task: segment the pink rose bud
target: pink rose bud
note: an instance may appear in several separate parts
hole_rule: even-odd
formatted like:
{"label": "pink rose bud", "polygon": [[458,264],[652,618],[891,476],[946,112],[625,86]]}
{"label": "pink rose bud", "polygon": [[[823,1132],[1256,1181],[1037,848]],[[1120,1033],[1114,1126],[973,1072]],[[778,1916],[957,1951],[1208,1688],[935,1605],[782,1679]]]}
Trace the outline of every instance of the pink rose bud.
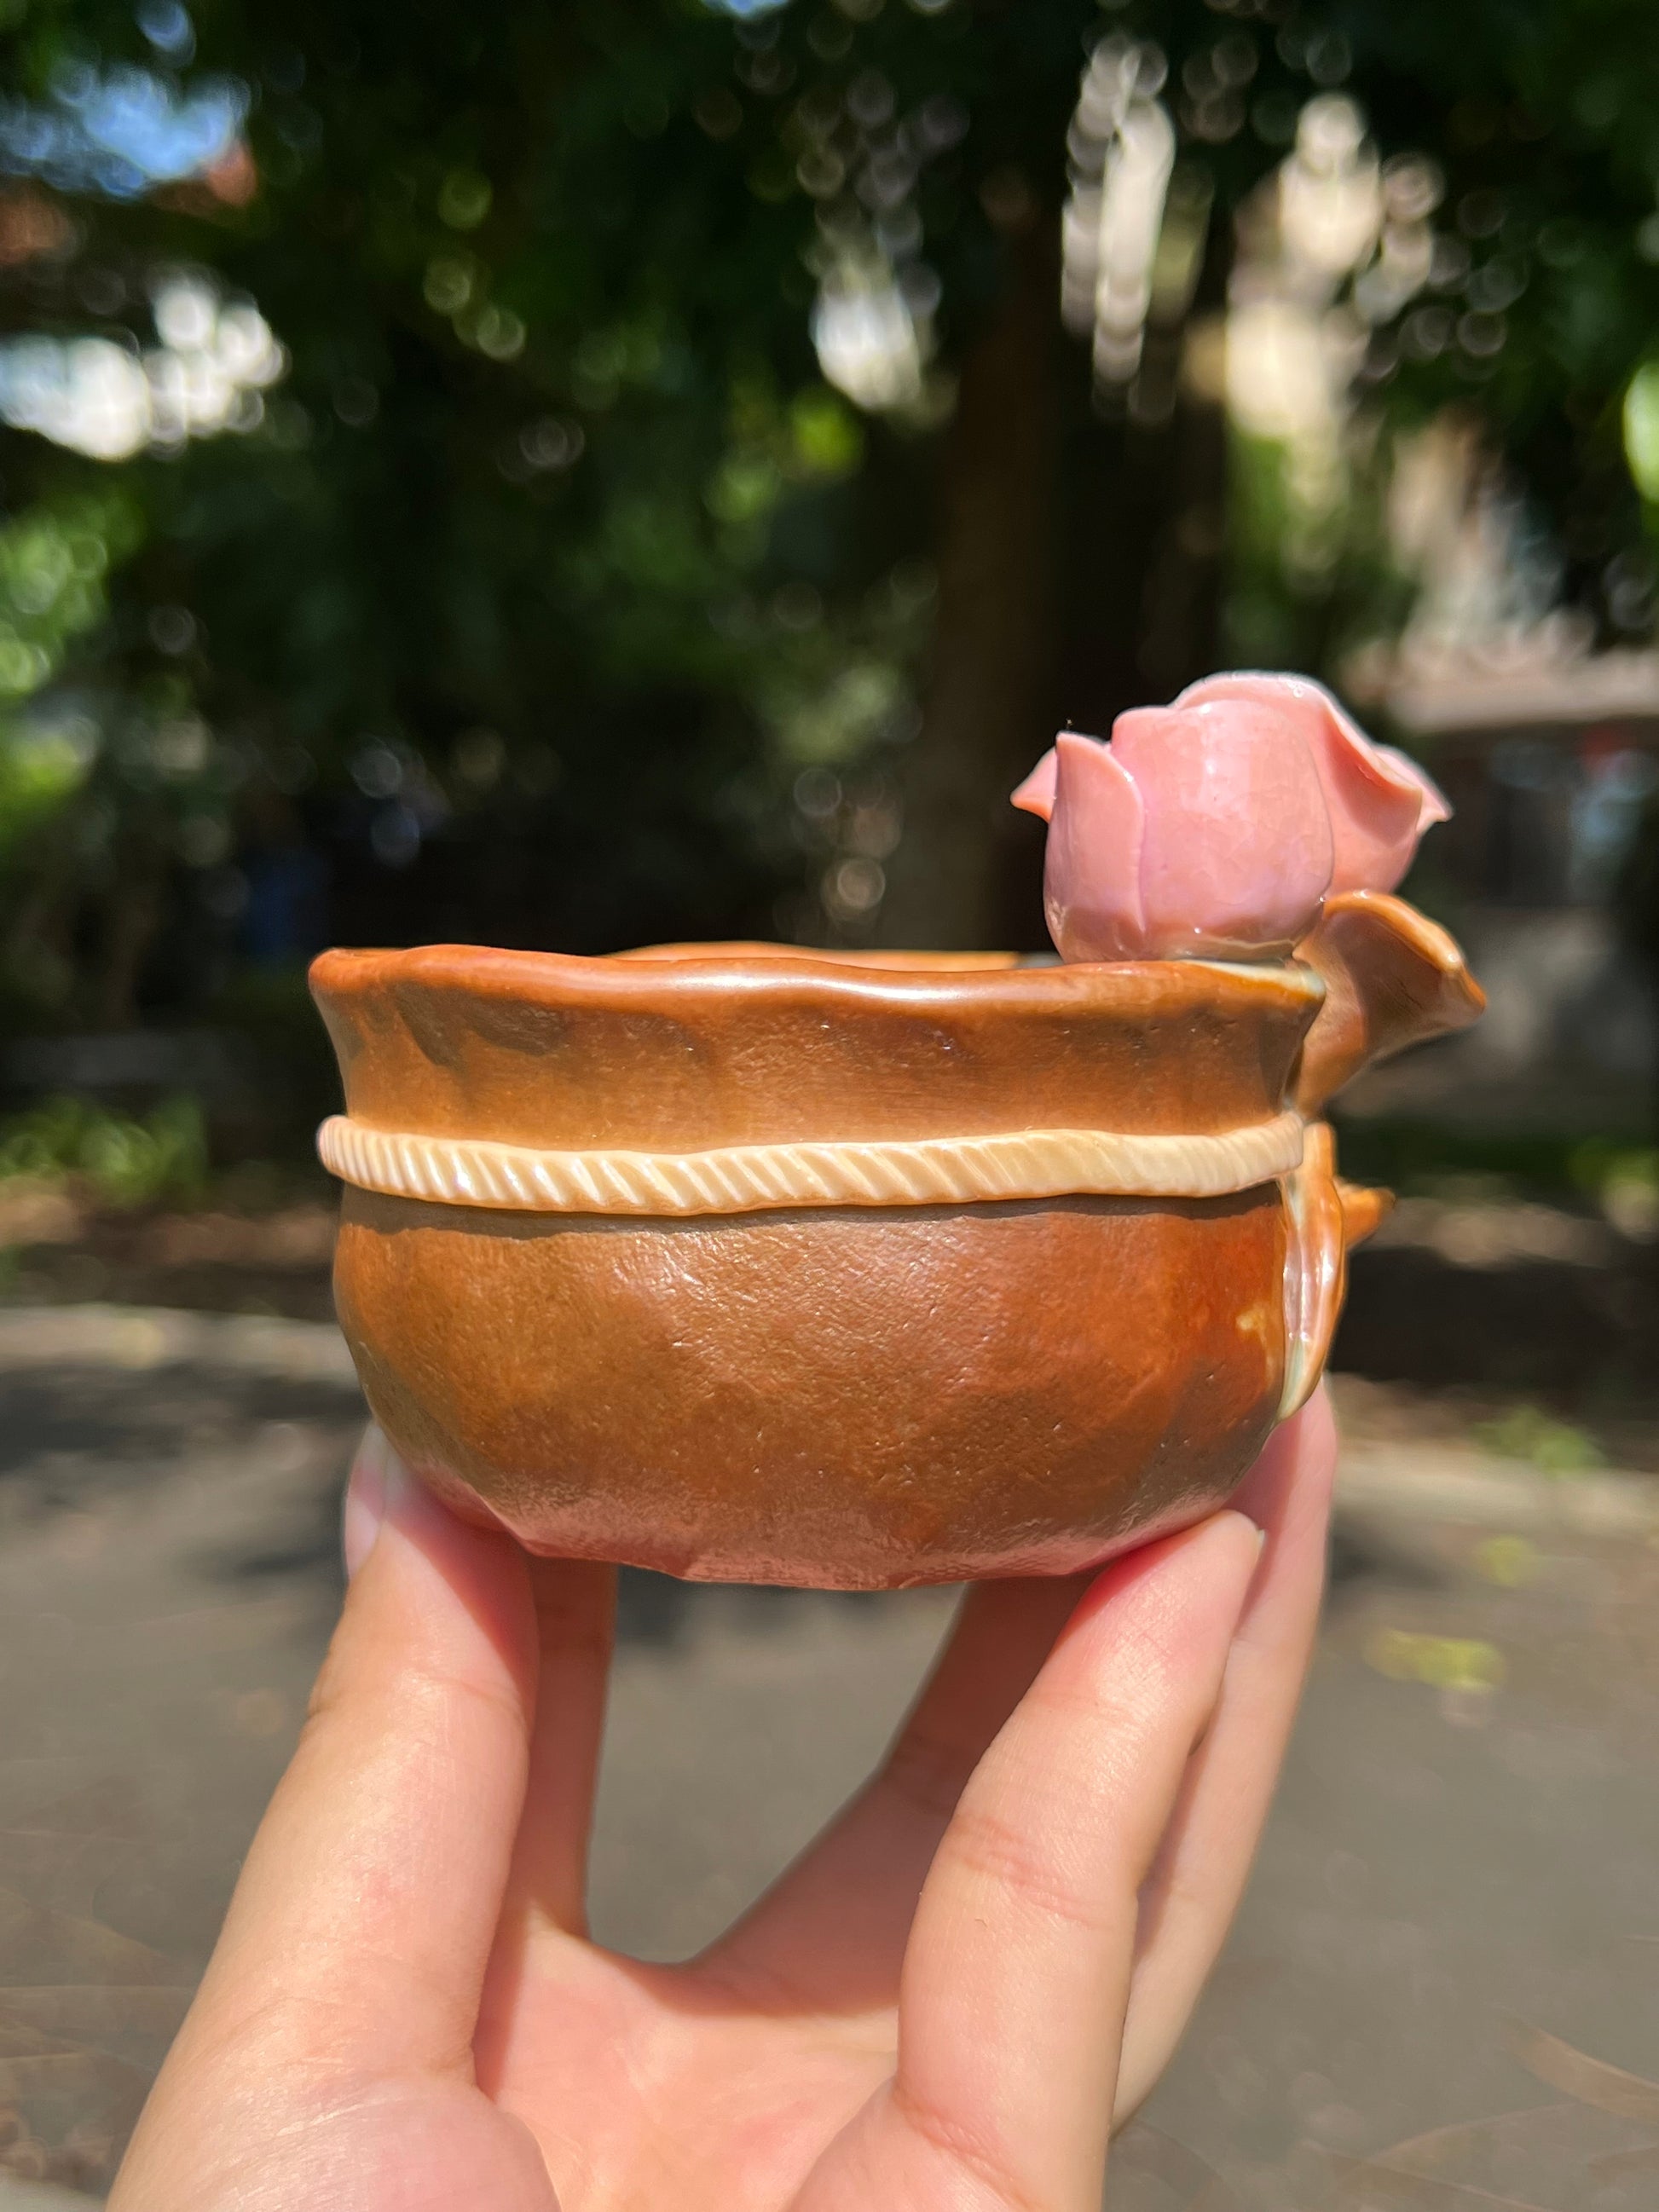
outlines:
{"label": "pink rose bud", "polygon": [[1331,895],[1358,890],[1391,891],[1406,874],[1424,830],[1449,817],[1450,809],[1437,786],[1407,754],[1368,739],[1324,687],[1304,677],[1240,672],[1207,678],[1183,690],[1176,703],[1179,707],[1237,700],[1273,708],[1300,732],[1313,757],[1325,793],[1335,848]]}
{"label": "pink rose bud", "polygon": [[1050,932],[1064,959],[1100,961],[1180,957],[1253,957],[1286,952],[1316,918],[1333,868],[1332,836],[1318,777],[1304,742],[1272,709],[1230,702],[1223,706],[1138,709],[1117,719],[1111,744],[1064,732],[1053,754],[1016,794],[1016,803],[1049,817],[1044,898]]}
{"label": "pink rose bud", "polygon": [[1206,678],[1166,708],[1134,710],[1118,717],[1109,744],[1066,732],[1013,795],[1013,803],[1049,822],[1044,896],[1050,932],[1064,959],[1096,961],[1184,957],[1262,958],[1285,955],[1312,928],[1328,894],[1353,889],[1390,890],[1406,870],[1422,829],[1449,812],[1436,787],[1404,755],[1368,741],[1322,687],[1305,678],[1244,674]]}

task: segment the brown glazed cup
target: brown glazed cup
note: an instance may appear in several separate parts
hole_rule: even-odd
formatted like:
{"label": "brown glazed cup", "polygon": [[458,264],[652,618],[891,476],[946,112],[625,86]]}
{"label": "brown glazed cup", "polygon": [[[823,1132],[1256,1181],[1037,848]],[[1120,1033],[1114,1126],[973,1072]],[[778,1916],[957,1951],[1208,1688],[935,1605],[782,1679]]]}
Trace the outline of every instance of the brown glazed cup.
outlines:
{"label": "brown glazed cup", "polygon": [[1004,957],[833,955],[764,946],[684,946],[602,961],[464,947],[325,953],[311,980],[341,1061],[348,1110],[322,1132],[323,1157],[346,1179],[335,1273],[337,1310],[373,1412],[402,1455],[459,1511],[505,1526],[536,1552],[631,1563],[688,1577],[856,1589],[1082,1569],[1221,1502],[1319,1374],[1340,1304],[1346,1243],[1376,1221],[1382,1200],[1336,1182],[1328,1129],[1304,1121],[1369,1059],[1472,1018],[1481,1001],[1451,941],[1396,899],[1335,900],[1296,962],[1254,969],[1196,963],[1020,967]]}

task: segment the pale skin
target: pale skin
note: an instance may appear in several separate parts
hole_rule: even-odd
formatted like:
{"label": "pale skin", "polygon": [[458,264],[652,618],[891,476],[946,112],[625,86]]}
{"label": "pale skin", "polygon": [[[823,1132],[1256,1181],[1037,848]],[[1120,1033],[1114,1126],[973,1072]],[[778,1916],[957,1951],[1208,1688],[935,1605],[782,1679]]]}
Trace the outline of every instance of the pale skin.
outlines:
{"label": "pale skin", "polygon": [[1335,1437],[1322,1396],[1278,1432],[1231,1510],[1076,1582],[1011,1582],[977,1589],[879,1772],[764,1898],[707,1952],[683,1966],[641,1966],[590,1941],[584,1912],[587,1846],[611,1636],[611,1578],[594,1566],[530,1560],[506,1539],[464,1526],[428,1498],[371,1435],[355,1471],[346,1522],[351,1585],[301,1741],[251,1850],[217,1948],[117,2180],[109,2212],[1098,2212],[1111,2130],[1144,2099],[1173,2051],[1239,1901],[1309,1661],[1321,1590]]}

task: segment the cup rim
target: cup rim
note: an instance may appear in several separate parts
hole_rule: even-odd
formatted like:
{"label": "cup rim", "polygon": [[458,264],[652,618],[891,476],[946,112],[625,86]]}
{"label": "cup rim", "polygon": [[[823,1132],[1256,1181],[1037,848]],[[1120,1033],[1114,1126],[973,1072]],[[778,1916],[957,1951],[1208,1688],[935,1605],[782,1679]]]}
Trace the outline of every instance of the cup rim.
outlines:
{"label": "cup rim", "polygon": [[1249,964],[1206,958],[1115,963],[1023,962],[1010,953],[872,952],[736,942],[658,945],[599,957],[445,943],[405,948],[333,948],[317,957],[308,973],[313,994],[332,1000],[357,1000],[412,987],[549,1006],[691,1008],[711,1000],[821,1000],[826,1007],[866,1006],[928,1017],[947,1010],[1017,1014],[1142,1012],[1158,1000],[1284,1014],[1317,1010],[1327,991],[1322,976],[1299,959]]}

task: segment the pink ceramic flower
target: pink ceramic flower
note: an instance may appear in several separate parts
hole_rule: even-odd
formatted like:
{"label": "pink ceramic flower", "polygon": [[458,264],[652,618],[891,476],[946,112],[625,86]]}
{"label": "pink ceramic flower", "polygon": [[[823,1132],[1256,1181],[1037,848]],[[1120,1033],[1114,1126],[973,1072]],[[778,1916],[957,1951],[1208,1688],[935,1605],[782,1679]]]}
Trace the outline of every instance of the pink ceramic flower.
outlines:
{"label": "pink ceramic flower", "polygon": [[1450,809],[1438,788],[1408,755],[1367,738],[1324,687],[1305,677],[1238,672],[1210,677],[1190,686],[1174,702],[1178,708],[1232,700],[1273,707],[1298,730],[1313,757],[1329,810],[1334,849],[1331,895],[1358,890],[1391,891],[1407,872],[1423,831],[1449,817]]}
{"label": "pink ceramic flower", "polygon": [[1049,821],[1044,895],[1051,933],[1064,958],[1093,960],[1181,957],[1259,957],[1284,954],[1312,927],[1328,893],[1354,889],[1390,890],[1406,871],[1421,830],[1449,811],[1437,789],[1402,754],[1368,741],[1322,687],[1304,678],[1243,674],[1212,678],[1189,688],[1169,708],[1135,710],[1117,719],[1110,744],[1067,732],[1014,794],[1014,803]]}
{"label": "pink ceramic flower", "polygon": [[1118,718],[1110,745],[1068,732],[1015,796],[1015,803],[1049,819],[1044,896],[1050,932],[1064,959],[1096,961],[1195,956],[1243,957],[1285,952],[1316,918],[1333,872],[1333,839],[1321,785],[1304,740],[1268,707],[1230,700],[1206,705],[1134,710]]}

